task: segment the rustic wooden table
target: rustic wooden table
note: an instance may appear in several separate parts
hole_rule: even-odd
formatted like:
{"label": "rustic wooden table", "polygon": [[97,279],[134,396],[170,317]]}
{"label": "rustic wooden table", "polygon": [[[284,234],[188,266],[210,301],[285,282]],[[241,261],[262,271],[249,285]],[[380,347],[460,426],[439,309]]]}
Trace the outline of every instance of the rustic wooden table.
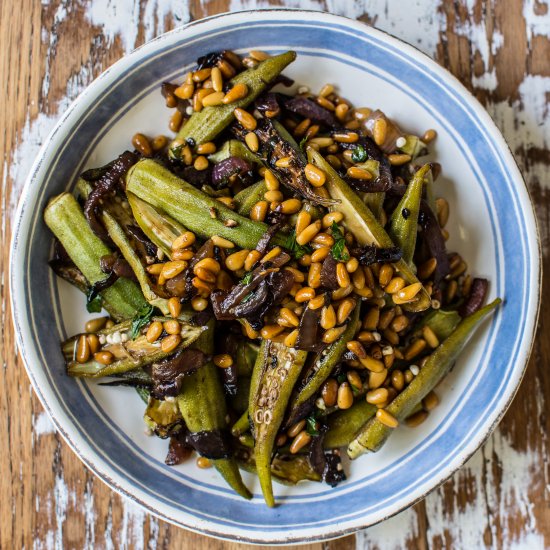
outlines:
{"label": "rustic wooden table", "polygon": [[[154,518],[108,489],[83,466],[52,426],[33,392],[15,347],[8,295],[8,253],[12,218],[26,174],[44,138],[72,99],[106,67],[145,41],[177,25],[223,11],[269,5],[251,0],[140,0],[0,0],[0,150],[4,159],[0,167],[2,221],[0,231],[2,248],[0,290],[2,294],[0,355],[3,363],[0,375],[0,548],[151,548],[236,548],[240,545],[220,542],[179,529]],[[456,75],[480,99],[503,132],[525,176],[537,210],[543,246],[548,244],[550,194],[545,180],[550,164],[550,10],[546,0],[411,0],[405,3],[399,0],[274,0],[271,4],[319,9],[341,13],[381,28],[419,47]],[[305,547],[314,549],[392,548],[550,548],[549,445],[547,436],[550,426],[550,346],[545,335],[550,327],[550,309],[543,308],[537,341],[525,379],[509,411],[496,432],[460,472],[422,502],[379,526],[337,541]],[[550,269],[550,256],[544,256],[544,267]]]}

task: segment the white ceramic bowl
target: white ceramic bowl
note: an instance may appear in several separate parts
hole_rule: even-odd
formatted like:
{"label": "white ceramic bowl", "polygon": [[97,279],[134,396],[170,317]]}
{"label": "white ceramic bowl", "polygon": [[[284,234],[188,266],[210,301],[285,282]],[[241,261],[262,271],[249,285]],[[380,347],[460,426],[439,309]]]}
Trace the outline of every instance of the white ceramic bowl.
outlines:
{"label": "white ceramic bowl", "polygon": [[[328,539],[378,522],[414,503],[452,474],[478,448],[501,418],[519,385],[532,343],[539,301],[540,253],[533,210],[522,178],[504,140],[485,111],[455,78],[413,47],[358,22],[324,13],[304,11],[266,10],[216,16],[172,31],[141,47],[106,71],[73,103],[48,138],[28,178],[15,223],[11,269],[12,306],[18,341],[32,384],[56,426],[83,462],[109,485],[164,519],[193,530],[223,538],[254,542],[287,543]],[[378,107],[416,134],[435,127],[440,135],[431,150],[444,169],[436,191],[451,202],[449,249],[461,252],[473,273],[490,279],[490,298],[501,296],[506,302],[476,335],[438,391],[443,402],[420,428],[399,428],[380,453],[362,457],[348,467],[349,479],[335,489],[312,483],[292,488],[277,486],[278,508],[266,509],[255,477],[245,476],[255,495],[250,503],[233,495],[213,471],[198,470],[193,462],[172,469],[163,464],[167,443],[143,434],[143,403],[131,389],[102,387],[93,382],[77,381],[66,377],[58,342],[81,328],[86,317],[83,297],[46,267],[53,241],[41,218],[48,198],[74,186],[75,176],[85,168],[104,164],[130,145],[130,138],[136,130],[152,135],[166,131],[168,114],[159,91],[162,80],[179,80],[200,54],[226,48],[242,52],[255,48],[272,52],[295,49],[299,59],[284,73],[315,90],[330,81],[357,106]]]}

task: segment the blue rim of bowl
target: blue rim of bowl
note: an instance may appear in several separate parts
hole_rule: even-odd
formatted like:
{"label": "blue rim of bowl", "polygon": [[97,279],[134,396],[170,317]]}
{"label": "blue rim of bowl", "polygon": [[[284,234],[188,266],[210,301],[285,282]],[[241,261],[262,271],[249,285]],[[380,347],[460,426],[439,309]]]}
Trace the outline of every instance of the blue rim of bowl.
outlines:
{"label": "blue rim of bowl", "polygon": [[[33,175],[35,175],[39,167],[40,166],[35,166],[32,171],[29,180],[26,185],[21,205],[18,214],[18,221],[16,230],[14,233],[14,241],[12,246],[12,250],[15,251],[16,247],[16,237],[20,229],[21,217],[21,213],[24,207],[24,203],[26,202],[29,197],[27,196],[30,194],[29,190],[30,182],[33,178]],[[299,538],[297,540],[306,540],[308,541],[322,539],[330,537],[337,536],[346,532],[353,531],[361,527],[359,526],[357,527],[353,527],[347,530],[336,531],[328,534],[321,535],[318,537],[308,537],[307,539]],[[134,495],[130,495],[122,488],[117,485],[119,484],[114,483],[113,480],[109,480],[108,482],[120,491],[135,499],[136,498]],[[272,13],[279,14],[283,11],[287,11],[287,10],[257,10],[252,13],[258,13],[258,11],[262,13],[267,13],[271,12]],[[40,397],[44,404],[45,400],[36,386],[34,379],[30,371],[28,375],[30,375],[36,390]],[[371,31],[370,36],[366,36],[371,40],[376,40],[376,32]],[[264,539],[245,539],[251,542],[264,542]],[[71,440],[69,436],[65,434],[65,433],[62,429],[60,430],[69,441],[71,445]],[[345,24],[347,20],[343,18],[339,18],[333,17],[332,20],[336,19],[337,20],[343,20]],[[97,474],[96,468],[92,465],[87,462],[88,466],[90,466]],[[293,21],[288,23],[297,25],[301,23],[298,21]],[[209,18],[208,20],[217,18],[221,17],[225,17],[225,15],[221,15],[219,16],[214,16],[213,18]],[[319,17],[319,12],[305,12],[310,14],[312,13]],[[291,11],[300,13],[300,12],[304,13],[303,10],[291,10]],[[64,118],[59,124],[54,131],[54,134],[58,128],[63,122]],[[285,22],[279,22],[269,21],[270,24],[279,23],[287,23]],[[14,318],[16,314],[15,304],[13,304]],[[349,31],[349,24],[340,28],[344,28]],[[172,31],[177,33],[182,32],[182,29],[177,29],[176,31]],[[254,24],[261,25],[263,21],[258,21]],[[208,534],[212,534],[214,535],[221,536],[217,533],[209,532]],[[146,503],[142,502],[140,503],[151,509]],[[515,178],[509,178],[512,180],[518,180],[517,174]],[[485,436],[488,436],[492,427],[491,427]],[[21,349],[24,350],[23,346],[21,341],[20,343]],[[151,511],[158,514],[158,511],[152,509]],[[13,270],[11,279],[13,284]],[[101,473],[101,477],[109,477],[102,474]],[[166,517],[170,521],[174,521],[173,519]],[[460,94],[456,94],[459,98],[460,98]],[[46,146],[51,139],[51,137],[46,144]],[[392,513],[397,513],[398,509]],[[189,28],[189,25],[183,28]],[[388,46],[388,44],[384,44],[384,46]],[[330,25],[328,22],[326,26]],[[304,23],[310,23],[308,22],[301,22]],[[465,461],[468,457],[464,458]],[[291,540],[295,540],[297,539],[288,539]],[[192,24],[198,24],[196,22]],[[59,425],[58,428],[62,428]],[[451,475],[451,471],[448,475]],[[150,45],[149,43],[146,47]],[[486,121],[484,127],[487,123]],[[502,415],[504,411],[500,414]],[[408,506],[410,504],[410,503],[406,505]],[[382,43],[384,42],[382,39]],[[66,116],[68,116],[68,112]],[[12,298],[13,301],[13,295]],[[17,320],[16,323],[17,326]],[[540,248],[540,243],[539,246]],[[45,407],[48,408],[50,407]],[[76,448],[76,443],[75,446]],[[421,498],[423,497],[418,497]]]}

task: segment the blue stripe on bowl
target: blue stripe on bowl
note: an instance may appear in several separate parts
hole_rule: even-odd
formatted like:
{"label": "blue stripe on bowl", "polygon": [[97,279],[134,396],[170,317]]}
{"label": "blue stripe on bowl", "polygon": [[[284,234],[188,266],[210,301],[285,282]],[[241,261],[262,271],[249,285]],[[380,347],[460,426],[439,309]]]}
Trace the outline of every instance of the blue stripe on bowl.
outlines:
{"label": "blue stripe on bowl", "polygon": [[[491,219],[497,265],[503,265],[495,283],[497,293],[510,299],[492,321],[485,340],[484,361],[479,365],[471,388],[460,397],[464,404],[453,413],[462,419],[449,425],[449,417],[404,457],[379,474],[350,481],[334,490],[319,489],[317,504],[308,496],[285,496],[285,505],[275,511],[235,499],[226,489],[196,482],[182,472],[170,470],[135,447],[128,437],[117,434],[85,384],[77,384],[65,376],[56,334],[52,336],[52,320],[60,305],[41,299],[44,289],[55,287],[44,267],[51,240],[40,219],[48,196],[62,191],[80,170],[97,141],[114,121],[111,113],[125,113],[138,98],[128,101],[128,90],[146,90],[211,48],[214,33],[208,32],[180,45],[166,47],[139,60],[96,100],[83,117],[73,123],[73,131],[44,180],[34,212],[31,231],[25,247],[28,251],[25,282],[33,308],[28,313],[51,388],[83,438],[129,486],[135,485],[151,497],[200,520],[206,520],[230,529],[241,525],[251,534],[265,532],[283,533],[290,528],[297,532],[311,526],[328,526],[377,512],[382,517],[396,503],[461,456],[479,427],[486,424],[506,390],[523,340],[527,307],[536,298],[529,286],[529,268],[531,261],[526,224],[521,214],[518,193],[498,145],[467,101],[438,77],[430,68],[369,32],[359,34],[344,25],[304,21],[266,20],[243,25],[229,25],[215,34],[216,48],[252,48],[262,44],[284,44],[309,56],[307,48],[323,49],[318,55],[341,60],[369,72],[363,65],[348,60],[348,56],[362,59],[404,82],[418,92],[414,99],[438,119],[441,125],[467,139],[467,146],[454,137],[464,154],[475,151],[475,160],[468,158]],[[414,460],[419,467],[414,477],[404,465]],[[502,181],[501,187],[488,186],[487,181]],[[506,250],[506,256],[499,255],[499,249]],[[330,507],[323,503],[330,496]],[[82,160],[75,166],[74,156]],[[211,497],[214,489],[219,498]],[[173,478],[183,481],[175,485]],[[474,391],[483,386],[483,393]]]}

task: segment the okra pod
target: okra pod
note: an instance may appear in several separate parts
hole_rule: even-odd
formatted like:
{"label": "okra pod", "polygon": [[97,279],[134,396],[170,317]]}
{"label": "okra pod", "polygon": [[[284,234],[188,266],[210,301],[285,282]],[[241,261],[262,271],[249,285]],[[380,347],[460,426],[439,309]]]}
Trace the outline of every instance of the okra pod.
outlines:
{"label": "okra pod", "polygon": [[184,425],[183,418],[175,401],[171,400],[159,400],[149,396],[147,407],[144,414],[144,421],[148,428],[152,430],[158,437],[165,438],[169,437],[182,429]]}
{"label": "okra pod", "polygon": [[453,332],[461,320],[461,317],[456,310],[447,310],[439,309],[431,312],[419,322],[418,328],[419,332],[424,326],[428,326],[435,334],[440,342],[442,342],[448,338]]}
{"label": "okra pod", "polygon": [[[148,159],[143,159],[133,166],[128,173],[126,182],[127,190],[153,206],[163,211],[193,232],[206,239],[216,235],[226,238],[242,248],[254,249],[267,228],[266,224],[254,221],[242,216],[230,209],[221,202],[206,195],[175,175],[155,161]],[[286,238],[281,234],[276,234],[272,240],[273,244],[285,246]],[[229,220],[236,222],[236,226],[232,223],[230,228],[223,223]],[[212,208],[216,213],[216,219],[209,216]]]}
{"label": "okra pod", "polygon": [[[92,232],[79,205],[74,196],[68,193],[63,193],[50,201],[44,213],[44,219],[47,225],[64,247],[71,259],[83,274],[90,286],[105,279],[107,275],[100,269],[100,258],[113,252]],[[111,286],[100,293],[104,304],[110,313],[118,320],[131,318],[147,304],[139,288],[134,282],[124,278],[120,278]]]}
{"label": "okra pod", "polygon": [[[204,438],[215,437],[222,441],[226,440],[224,435],[228,430],[226,417],[227,413],[225,397],[218,373],[218,368],[210,361],[192,374],[184,378],[180,393],[177,398],[178,406],[192,437],[198,438],[197,442]],[[249,499],[251,495],[242,480],[236,461],[231,455],[231,449],[221,449],[217,448],[218,455],[210,456],[213,465],[231,487],[242,497]],[[207,329],[196,344],[197,348],[210,355],[214,350],[214,322],[210,321]],[[208,454],[203,450],[197,447],[199,454]]]}
{"label": "okra pod", "polygon": [[[244,71],[233,78],[229,83],[231,87],[242,82],[247,86],[248,94],[243,98],[233,103],[216,106],[207,106],[198,112],[194,112],[178,133],[176,139],[178,143],[190,141],[197,145],[211,141],[233,121],[235,108],[245,108],[255,100],[296,57],[296,53],[291,51],[266,59],[253,68]],[[174,154],[173,148],[174,141],[170,147],[170,151]]]}
{"label": "okra pod", "polygon": [[[203,327],[198,327],[189,323],[180,321],[181,329],[180,333],[181,341],[177,348],[168,353],[164,352],[157,343],[149,343],[143,334],[132,339],[132,321],[128,320],[108,328],[101,330],[96,333],[100,341],[105,341],[98,351],[111,353],[113,357],[112,363],[106,365],[95,360],[93,356],[88,360],[82,363],[77,361],[77,348],[81,334],[76,335],[62,343],[62,349],[66,362],[68,374],[76,377],[97,378],[119,374],[156,362],[190,345],[197,340],[203,331]],[[171,319],[170,317],[152,317],[150,321],[158,321],[162,323]]]}
{"label": "okra pod", "polygon": [[[407,418],[421,401],[449,371],[464,347],[482,320],[500,304],[501,300],[497,298],[491,303],[461,321],[451,335],[431,354],[419,373],[411,382],[385,409],[400,422]],[[349,458],[354,459],[366,452],[374,452],[380,449],[392,432],[391,428],[382,423],[375,417],[368,421],[349,445],[347,451]]]}
{"label": "okra pod", "polygon": [[168,258],[172,259],[172,244],[174,240],[186,231],[185,227],[162,211],[155,208],[132,193],[127,192],[127,197],[135,219],[139,226],[148,238],[158,247],[159,247]]}
{"label": "okra pod", "polygon": [[282,344],[266,341],[265,345],[260,349],[259,360],[256,364],[252,382],[249,411],[254,430],[255,444],[254,452],[257,472],[266,504],[271,507],[275,505],[272,487],[271,462],[278,431],[282,423],[287,405],[295,384],[301,373],[307,356],[307,352],[287,347]]}
{"label": "okra pod", "polygon": [[[392,240],[367,206],[360,200],[358,196],[340,177],[328,162],[316,151],[310,147],[307,152],[310,161],[325,172],[327,176],[325,186],[332,198],[340,201],[336,208],[344,214],[344,224],[355,237],[360,245],[373,245],[384,248],[390,248],[395,246]],[[423,286],[413,302],[403,304],[402,308],[408,311],[416,312],[423,311],[431,305],[431,299]],[[394,264],[395,268],[408,284],[419,283],[417,277],[405,261],[402,259]]]}
{"label": "okra pod", "polygon": [[233,157],[241,158],[249,162],[262,166],[263,164],[257,155],[251,152],[246,145],[236,139],[232,139],[226,141],[220,149],[214,153],[208,156],[208,160],[213,163],[216,164],[228,158]]}
{"label": "okra pod", "polygon": [[325,449],[347,447],[355,437],[359,431],[365,424],[369,420],[376,414],[377,407],[369,403],[364,399],[360,399],[353,404],[349,409],[340,410],[328,416],[326,420],[329,428],[323,441]]}
{"label": "okra pod", "polygon": [[292,403],[290,418],[295,422],[301,419],[295,417],[293,413],[298,410],[300,406],[315,394],[321,387],[339,363],[342,355],[346,349],[346,343],[352,339],[358,329],[361,305],[359,301],[353,312],[346,328],[342,335],[322,353],[318,354],[310,370],[306,373],[306,377]]}
{"label": "okra pod", "polygon": [[237,208],[238,213],[243,216],[249,216],[253,206],[259,201],[263,200],[267,190],[267,186],[264,180],[263,180],[240,191],[234,198]]}
{"label": "okra pod", "polygon": [[389,234],[395,244],[401,248],[402,252],[402,259],[412,268],[414,268],[412,262],[416,246],[418,226],[418,219],[424,186],[424,182],[426,175],[431,171],[431,166],[427,163],[416,172],[409,183],[403,196],[394,211],[391,217],[389,230]]}
{"label": "okra pod", "polygon": [[248,408],[235,423],[231,428],[231,432],[233,436],[238,437],[247,432],[250,431],[250,425]]}

